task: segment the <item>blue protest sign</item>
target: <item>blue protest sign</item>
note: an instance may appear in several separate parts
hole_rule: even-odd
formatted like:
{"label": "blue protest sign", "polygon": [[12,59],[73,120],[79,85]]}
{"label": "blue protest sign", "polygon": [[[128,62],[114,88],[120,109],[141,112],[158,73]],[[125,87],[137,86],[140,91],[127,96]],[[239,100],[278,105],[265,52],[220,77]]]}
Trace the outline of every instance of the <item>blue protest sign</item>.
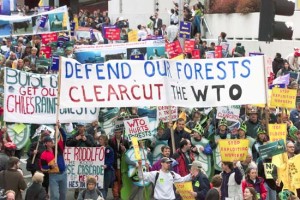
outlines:
{"label": "blue protest sign", "polygon": [[179,31],[179,37],[181,38],[190,39],[191,37],[191,24],[190,22],[186,22],[182,21],[180,22]]}
{"label": "blue protest sign", "polygon": [[74,22],[72,22],[70,26],[70,28],[71,32],[70,30],[71,36],[73,36],[75,35],[75,27],[76,23]]}
{"label": "blue protest sign", "polygon": [[51,70],[54,71],[58,71],[59,69],[59,56],[53,56],[52,59],[52,63]]}
{"label": "blue protest sign", "polygon": [[42,28],[45,28],[45,26],[48,20],[48,15],[43,15],[42,17],[41,15],[40,24],[39,26]]}

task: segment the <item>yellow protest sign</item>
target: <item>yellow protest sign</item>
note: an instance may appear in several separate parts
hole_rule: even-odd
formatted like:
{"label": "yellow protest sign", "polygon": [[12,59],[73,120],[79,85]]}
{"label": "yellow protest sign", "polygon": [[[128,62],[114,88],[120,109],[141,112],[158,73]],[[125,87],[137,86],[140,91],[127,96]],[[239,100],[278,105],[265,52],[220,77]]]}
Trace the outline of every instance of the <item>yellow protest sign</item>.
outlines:
{"label": "yellow protest sign", "polygon": [[246,157],[248,154],[249,140],[245,139],[220,139],[219,142],[219,147],[221,156],[221,160],[225,162],[242,161],[243,161],[247,158]]}
{"label": "yellow protest sign", "polygon": [[79,24],[78,18],[77,15],[76,15],[73,20],[73,21],[75,24],[75,30],[78,30]]}
{"label": "yellow protest sign", "polygon": [[[174,183],[175,187],[176,187],[176,191],[178,191],[183,200],[195,200],[194,196],[191,193],[192,190],[193,192],[192,182],[190,181],[191,182],[186,182]],[[197,184],[197,183],[198,182],[194,183]]]}
{"label": "yellow protest sign", "polygon": [[63,20],[62,25],[63,27],[67,27],[67,22],[69,19],[68,13],[66,11],[63,16]]}
{"label": "yellow protest sign", "polygon": [[289,174],[291,177],[291,185],[293,185],[295,189],[296,189],[300,188],[300,155],[297,155],[295,156],[291,159],[289,161],[290,165],[289,163]]}
{"label": "yellow protest sign", "polygon": [[294,108],[295,106],[297,91],[298,90],[292,89],[278,88],[274,87],[272,90],[271,101],[271,106],[276,106],[286,108]]}
{"label": "yellow protest sign", "polygon": [[277,141],[283,139],[286,144],[287,127],[287,124],[269,124],[268,126],[270,141],[271,142]]}
{"label": "yellow protest sign", "polygon": [[137,30],[133,30],[129,32],[128,33],[128,42],[137,42],[138,40],[138,31]]}
{"label": "yellow protest sign", "polygon": [[274,164],[270,163],[263,163],[264,167],[264,171],[265,173],[266,179],[273,179],[272,172],[273,172]]}
{"label": "yellow protest sign", "polygon": [[15,132],[18,134],[20,134],[26,127],[26,125],[21,123],[17,123],[19,124],[15,124],[12,128],[14,131]]}
{"label": "yellow protest sign", "polygon": [[131,137],[132,144],[134,149],[134,152],[136,160],[141,160],[141,156],[139,148],[138,139],[137,137]]}

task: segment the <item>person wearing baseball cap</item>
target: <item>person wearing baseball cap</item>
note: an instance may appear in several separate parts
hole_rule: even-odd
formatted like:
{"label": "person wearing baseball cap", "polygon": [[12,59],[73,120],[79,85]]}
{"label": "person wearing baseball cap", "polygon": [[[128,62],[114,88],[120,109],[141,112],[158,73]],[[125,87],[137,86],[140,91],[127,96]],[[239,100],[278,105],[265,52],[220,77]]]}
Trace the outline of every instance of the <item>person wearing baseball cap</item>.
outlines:
{"label": "person wearing baseball cap", "polygon": [[191,173],[183,177],[173,171],[170,171],[170,166],[172,162],[171,158],[166,157],[162,157],[164,158],[161,158],[161,163],[162,167],[159,171],[143,172],[142,166],[142,162],[140,159],[138,162],[139,166],[138,169],[138,173],[139,179],[144,179],[144,181],[151,182],[154,184],[154,199],[159,200],[166,199],[170,200],[174,200],[175,198],[175,194],[173,184],[177,182],[184,182],[189,181],[193,178]]}
{"label": "person wearing baseball cap", "polygon": [[256,107],[252,107],[252,108],[248,110],[249,119],[245,122],[246,126],[247,126],[247,130],[246,135],[255,139],[258,133],[257,134],[258,126],[259,128],[261,124],[258,118],[258,111]]}
{"label": "person wearing baseball cap", "polygon": [[94,138],[89,134],[86,131],[85,123],[79,122],[77,124],[77,132],[71,137],[67,139],[66,144],[67,146],[72,147],[93,147],[95,146],[94,142]]}
{"label": "person wearing baseball cap", "polygon": [[193,191],[191,191],[191,195],[193,195],[194,196],[196,200],[204,200],[208,191],[210,188],[210,183],[207,176],[202,169],[202,165],[200,161],[196,160],[191,163],[190,165],[191,167],[192,181]]}

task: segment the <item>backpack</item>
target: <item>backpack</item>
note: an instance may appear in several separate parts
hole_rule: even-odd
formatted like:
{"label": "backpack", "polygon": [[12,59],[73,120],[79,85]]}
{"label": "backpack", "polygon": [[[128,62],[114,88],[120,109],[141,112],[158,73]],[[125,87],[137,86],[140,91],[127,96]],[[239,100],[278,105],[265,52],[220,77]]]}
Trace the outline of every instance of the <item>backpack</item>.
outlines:
{"label": "backpack", "polygon": [[[96,191],[98,195],[98,196],[97,200],[104,200],[104,199],[101,192],[97,189],[96,190]],[[85,197],[87,189],[85,189],[82,194],[83,199],[85,199]]]}

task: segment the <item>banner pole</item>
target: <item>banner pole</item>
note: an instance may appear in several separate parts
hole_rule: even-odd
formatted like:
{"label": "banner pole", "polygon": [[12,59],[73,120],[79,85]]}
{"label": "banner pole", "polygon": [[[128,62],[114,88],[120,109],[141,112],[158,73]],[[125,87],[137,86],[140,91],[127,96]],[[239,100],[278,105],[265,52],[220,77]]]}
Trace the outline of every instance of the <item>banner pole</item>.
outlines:
{"label": "banner pole", "polygon": [[[42,133],[39,135],[39,136],[36,148],[35,149],[37,152],[39,145]],[[36,156],[36,155],[38,153],[34,154],[31,164],[35,164],[34,163]]]}
{"label": "banner pole", "polygon": [[[62,66],[61,65],[62,61],[62,57],[60,55],[59,61],[59,65],[58,82],[57,101],[56,118],[56,122],[60,121],[59,120],[60,104],[60,96],[61,80],[61,70]],[[57,124],[56,123],[55,136],[55,163],[57,163],[57,159],[58,145],[58,141],[59,129]]]}
{"label": "banner pole", "polygon": [[[173,127],[171,125],[170,130],[171,137],[172,149],[172,153],[175,154],[176,152],[175,144],[174,133]],[[169,126],[172,122],[172,111],[171,106],[168,106],[169,118]]]}
{"label": "banner pole", "polygon": [[264,55],[263,57],[263,67],[264,71],[262,72],[264,72],[265,88],[265,94],[266,102],[265,107],[266,108],[268,108],[268,110],[267,112],[265,108],[265,115],[266,125],[266,130],[268,135],[269,131],[268,129],[269,121],[269,114],[268,101],[268,81],[266,75],[265,57]]}
{"label": "banner pole", "polygon": [[[144,177],[141,178],[143,178],[143,182],[144,192],[143,191],[144,195],[145,200],[146,199],[148,195],[147,192],[145,184]],[[143,147],[142,150],[145,162],[146,164],[147,160],[144,149],[145,145],[145,143],[143,143]],[[148,171],[147,168],[146,171]],[[143,177],[143,172],[142,175]]]}

